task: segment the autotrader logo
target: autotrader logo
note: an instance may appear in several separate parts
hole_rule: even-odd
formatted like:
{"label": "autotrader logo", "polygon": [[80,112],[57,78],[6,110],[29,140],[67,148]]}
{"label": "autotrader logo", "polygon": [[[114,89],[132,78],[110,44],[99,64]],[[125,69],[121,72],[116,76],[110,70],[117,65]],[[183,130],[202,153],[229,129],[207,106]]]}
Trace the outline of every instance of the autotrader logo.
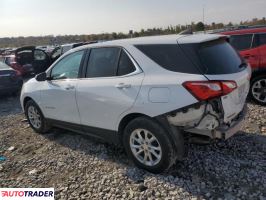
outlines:
{"label": "autotrader logo", "polygon": [[3,200],[44,200],[54,200],[54,188],[0,188],[0,199]]}

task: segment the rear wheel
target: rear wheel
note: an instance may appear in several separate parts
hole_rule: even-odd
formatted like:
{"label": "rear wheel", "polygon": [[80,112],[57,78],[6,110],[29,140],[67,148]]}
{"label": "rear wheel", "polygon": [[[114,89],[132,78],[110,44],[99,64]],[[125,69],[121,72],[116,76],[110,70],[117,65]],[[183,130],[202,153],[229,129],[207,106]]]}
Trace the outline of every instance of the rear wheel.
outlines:
{"label": "rear wheel", "polygon": [[251,81],[251,85],[250,92],[252,99],[257,103],[261,105],[262,105],[266,106],[266,75],[262,75],[255,78]]}
{"label": "rear wheel", "polygon": [[30,100],[26,103],[25,110],[25,114],[30,125],[36,132],[41,133],[46,133],[50,128],[40,109],[36,103],[34,101]]}
{"label": "rear wheel", "polygon": [[144,117],[140,117],[133,120],[127,125],[124,131],[123,139],[123,143],[126,151],[128,155],[134,162],[137,166],[153,173],[159,173],[164,171],[171,167],[174,162],[176,158],[174,149],[167,132],[155,121],[149,118]]}

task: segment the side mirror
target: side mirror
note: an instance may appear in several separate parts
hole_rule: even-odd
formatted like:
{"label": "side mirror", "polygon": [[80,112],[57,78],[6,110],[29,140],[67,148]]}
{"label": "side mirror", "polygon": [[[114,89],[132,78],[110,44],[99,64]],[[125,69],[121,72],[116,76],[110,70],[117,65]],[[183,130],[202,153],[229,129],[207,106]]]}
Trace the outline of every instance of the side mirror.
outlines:
{"label": "side mirror", "polygon": [[43,72],[35,76],[35,79],[38,81],[43,81],[47,80],[47,76],[46,72]]}

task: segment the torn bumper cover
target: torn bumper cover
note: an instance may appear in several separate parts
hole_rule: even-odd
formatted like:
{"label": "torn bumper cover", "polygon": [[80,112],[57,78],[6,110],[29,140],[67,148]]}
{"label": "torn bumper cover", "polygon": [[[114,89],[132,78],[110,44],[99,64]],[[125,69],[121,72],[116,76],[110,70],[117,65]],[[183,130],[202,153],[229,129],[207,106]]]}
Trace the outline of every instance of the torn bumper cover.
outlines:
{"label": "torn bumper cover", "polygon": [[229,138],[238,132],[242,127],[245,121],[245,117],[247,112],[247,105],[245,105],[243,109],[238,115],[230,124],[230,125],[223,124],[212,130],[207,130],[192,128],[193,129],[188,129],[185,131],[192,133],[207,136],[211,138],[212,139],[225,139],[225,140]]}

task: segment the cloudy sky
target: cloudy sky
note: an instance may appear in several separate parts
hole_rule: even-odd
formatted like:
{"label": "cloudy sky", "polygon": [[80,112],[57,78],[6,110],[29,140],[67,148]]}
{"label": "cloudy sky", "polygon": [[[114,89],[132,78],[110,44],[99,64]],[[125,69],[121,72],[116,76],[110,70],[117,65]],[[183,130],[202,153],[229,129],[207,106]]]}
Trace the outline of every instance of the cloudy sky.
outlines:
{"label": "cloudy sky", "polygon": [[205,8],[205,19],[206,23],[219,22],[229,23],[230,21],[235,23],[244,20],[248,20],[257,17],[257,18],[266,17],[266,0],[0,0],[0,37],[21,36],[26,36],[70,34],[87,34],[109,32],[127,32],[131,29],[139,31],[142,28],[165,27],[169,25],[188,24],[192,21],[197,22],[202,20],[202,16],[203,4]]}

